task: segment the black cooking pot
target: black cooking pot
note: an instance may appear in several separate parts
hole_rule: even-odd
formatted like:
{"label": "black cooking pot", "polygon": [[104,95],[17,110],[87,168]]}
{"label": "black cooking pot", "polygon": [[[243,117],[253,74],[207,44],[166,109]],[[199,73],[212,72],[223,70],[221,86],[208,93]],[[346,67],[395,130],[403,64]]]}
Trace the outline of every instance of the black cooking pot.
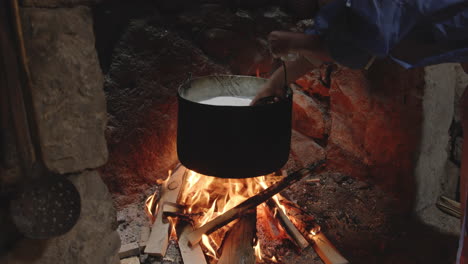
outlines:
{"label": "black cooking pot", "polygon": [[219,106],[200,103],[201,101],[220,96],[231,96],[253,98],[266,81],[266,79],[244,76],[220,75],[222,76],[207,76],[194,79],[180,87],[178,93],[178,126],[177,145],[178,157],[181,163],[188,168],[202,174],[224,178],[248,178],[271,173],[283,167],[289,157],[291,131],[292,97],[289,89],[287,99],[269,104],[250,106]]}

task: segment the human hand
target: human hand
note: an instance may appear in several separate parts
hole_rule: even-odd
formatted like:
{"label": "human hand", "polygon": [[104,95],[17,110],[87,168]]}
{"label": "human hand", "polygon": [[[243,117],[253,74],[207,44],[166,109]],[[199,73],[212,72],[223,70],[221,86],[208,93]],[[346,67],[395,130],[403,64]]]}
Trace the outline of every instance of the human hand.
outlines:
{"label": "human hand", "polygon": [[274,79],[270,79],[260,90],[260,91],[255,97],[252,101],[250,105],[258,105],[272,103],[277,102],[285,98],[286,96],[286,89],[283,87],[284,83],[279,81],[274,81]]}

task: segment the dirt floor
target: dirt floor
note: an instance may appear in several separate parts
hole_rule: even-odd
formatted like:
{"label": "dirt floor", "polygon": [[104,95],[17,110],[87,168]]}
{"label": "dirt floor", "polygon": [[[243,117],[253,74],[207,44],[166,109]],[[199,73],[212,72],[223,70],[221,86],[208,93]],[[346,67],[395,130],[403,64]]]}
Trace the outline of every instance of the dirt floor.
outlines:
{"label": "dirt floor", "polygon": [[[322,231],[345,257],[352,263],[384,263],[415,264],[419,263],[434,264],[454,263],[457,246],[457,236],[441,233],[416,221],[401,213],[398,206],[402,202],[394,199],[370,183],[358,181],[341,174],[327,172],[313,177],[321,180],[317,183],[308,183],[305,179],[295,184],[281,194],[296,203],[303,209],[315,217],[318,224],[322,227]],[[137,202],[126,206],[118,212],[119,230],[123,244],[137,241],[142,226],[150,226],[150,222],[145,214],[143,207],[144,199],[155,190],[141,191],[141,199]],[[280,263],[309,263],[313,264],[323,263],[313,249],[309,247],[301,252],[295,248],[292,243],[286,243],[282,241],[272,241],[262,244],[262,238],[260,233],[259,238],[267,260],[274,251]],[[141,255],[140,259],[142,263],[150,264],[163,263],[183,263],[178,250],[176,241],[171,241],[166,257],[162,259]]]}

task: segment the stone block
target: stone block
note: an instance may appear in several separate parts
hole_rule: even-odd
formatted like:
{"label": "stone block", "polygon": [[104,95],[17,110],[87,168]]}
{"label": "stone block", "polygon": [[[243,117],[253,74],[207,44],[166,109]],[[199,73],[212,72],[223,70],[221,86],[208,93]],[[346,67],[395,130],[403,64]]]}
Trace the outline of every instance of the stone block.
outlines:
{"label": "stone block", "polygon": [[324,138],[326,132],[324,115],[325,111],[319,103],[318,103],[312,98],[297,89],[294,89],[293,104],[292,127],[297,131],[308,137],[316,138],[320,139]]}
{"label": "stone block", "polygon": [[332,73],[331,79],[332,83],[330,90],[330,112],[331,124],[330,135],[326,146],[328,163],[327,168],[356,178],[368,178],[386,190],[398,195],[402,202],[400,208],[404,211],[411,210],[415,192],[414,169],[416,165],[415,155],[418,151],[421,137],[422,109],[422,93],[424,86],[424,73],[422,69],[405,70],[391,61],[383,60],[375,63],[367,73],[340,67]]}
{"label": "stone block", "polygon": [[294,158],[302,167],[306,167],[320,160],[325,158],[325,150],[311,139],[292,129],[291,144],[291,154]]}
{"label": "stone block", "polygon": [[443,180],[445,172],[445,167],[448,157],[449,129],[454,115],[454,104],[456,80],[456,74],[454,64],[442,64],[425,68],[425,88],[423,100],[423,120],[422,130],[421,147],[415,172],[415,177],[417,188],[415,210],[419,211],[434,204],[441,193],[441,184]]}
{"label": "stone block", "polygon": [[364,162],[366,155],[364,147],[366,134],[366,128],[370,111],[371,99],[369,92],[369,85],[363,74],[359,71],[345,69],[341,69],[339,73],[334,75],[333,82],[330,91],[330,107],[331,127],[329,140],[329,144],[340,147],[346,152],[358,159]]}
{"label": "stone block", "polygon": [[92,18],[90,9],[86,7],[77,7],[73,8],[42,9],[34,8],[22,8],[24,34],[31,75],[33,103],[39,130],[40,142],[45,164],[52,171],[60,173],[68,173],[101,166],[106,162],[108,154],[104,134],[107,119],[105,97],[103,89],[103,78],[95,50]]}

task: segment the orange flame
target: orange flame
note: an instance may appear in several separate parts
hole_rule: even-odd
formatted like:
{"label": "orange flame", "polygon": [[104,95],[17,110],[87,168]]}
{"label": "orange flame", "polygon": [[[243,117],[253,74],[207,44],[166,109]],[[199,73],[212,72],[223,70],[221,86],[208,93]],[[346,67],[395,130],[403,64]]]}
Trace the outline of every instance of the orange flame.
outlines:
{"label": "orange flame", "polygon": [[258,262],[263,262],[262,258],[262,254],[260,245],[260,241],[258,239],[257,242],[255,246],[254,245],[254,250],[257,261]]}
{"label": "orange flame", "polygon": [[171,229],[170,238],[176,240],[177,238],[176,226],[177,222],[176,219],[172,218],[168,218],[168,220],[170,224]]}
{"label": "orange flame", "polygon": [[[277,194],[273,196],[273,199],[279,208],[286,214],[286,208],[280,203],[280,199],[279,201],[280,196],[281,195]],[[263,189],[265,189],[269,187],[266,184],[265,178],[266,177],[262,176],[263,180],[259,182],[259,183]]]}
{"label": "orange flame", "polygon": [[[146,213],[150,218],[153,222],[155,219],[155,215],[153,215],[157,212],[158,206],[155,204],[157,200],[156,193],[155,193],[151,195],[145,200],[145,211]],[[161,185],[165,182],[160,179],[157,179],[156,181],[158,185]],[[169,179],[172,174],[172,170],[168,170],[168,177]]]}
{"label": "orange flame", "polygon": [[260,77],[260,71],[258,67],[256,70],[256,77]]}
{"label": "orange flame", "polygon": [[321,230],[320,226],[317,225],[309,231],[309,235],[312,236],[314,236],[318,234],[318,232],[319,234]]}
{"label": "orange flame", "polygon": [[212,247],[211,242],[209,236],[205,235],[202,235],[202,241],[203,245],[207,248],[208,252],[207,254],[213,258],[216,259],[218,259],[216,252],[216,250]]}
{"label": "orange flame", "polygon": [[154,217],[153,212],[154,214],[153,208],[155,201],[155,194],[153,194],[148,197],[145,202],[145,211],[152,221],[154,221]]}
{"label": "orange flame", "polygon": [[[195,224],[195,228],[201,226],[244,201],[248,198],[255,195],[262,190],[262,182],[266,187],[265,177],[261,177],[245,179],[224,179],[202,175],[193,171],[189,171],[186,178],[186,184],[180,198],[180,203],[186,206],[186,213],[198,214],[202,215],[197,220]],[[216,242],[211,236],[204,236],[201,242],[204,247],[210,256],[217,260],[216,252],[219,248],[220,241]]]}
{"label": "orange flame", "polygon": [[242,179],[223,179],[207,176],[190,171],[186,180],[186,186],[183,193],[181,195],[181,203],[185,205],[188,213],[201,213],[202,217],[197,222],[196,227],[200,226],[231,209],[248,198],[258,193],[261,189],[259,183],[263,180],[258,178]]}

